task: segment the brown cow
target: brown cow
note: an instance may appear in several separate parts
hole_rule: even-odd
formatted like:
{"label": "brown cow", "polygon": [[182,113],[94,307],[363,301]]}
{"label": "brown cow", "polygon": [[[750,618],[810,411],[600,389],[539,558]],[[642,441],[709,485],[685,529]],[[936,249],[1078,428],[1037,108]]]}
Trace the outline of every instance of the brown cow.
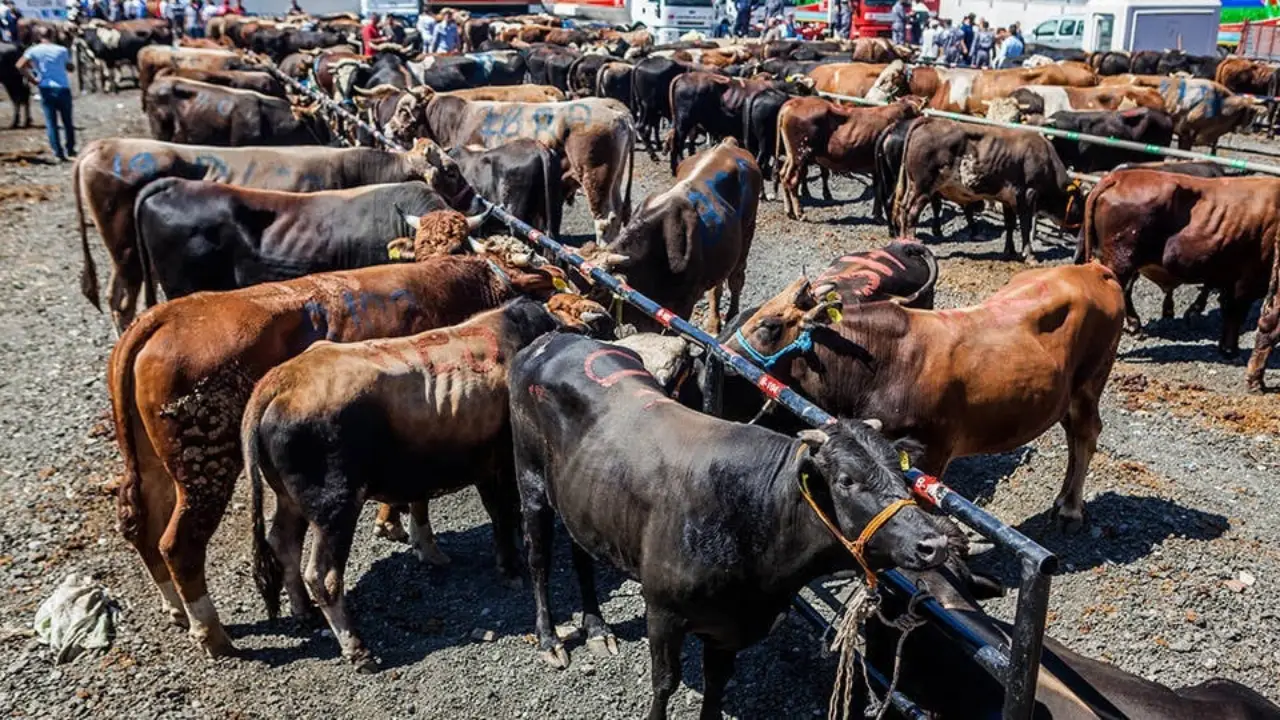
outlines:
{"label": "brown cow", "polygon": [[1276,90],[1275,83],[1277,74],[1276,68],[1266,63],[1240,57],[1227,57],[1219,64],[1214,78],[1216,82],[1232,92],[1259,95],[1274,95]]}
{"label": "brown cow", "polygon": [[137,59],[138,83],[143,111],[147,110],[147,95],[149,87],[161,68],[166,67],[195,69],[208,71],[250,69],[238,53],[230,50],[220,50],[189,48],[176,48],[165,45],[149,45],[139,51]]}
{"label": "brown cow", "polygon": [[[519,299],[454,326],[409,336],[343,344],[321,343],[268,372],[256,386],[246,406],[241,427],[241,443],[253,490],[255,578],[271,617],[277,617],[281,585],[287,589],[294,617],[305,620],[312,616],[314,597],[347,658],[361,671],[375,671],[377,663],[357,635],[343,599],[347,556],[363,501],[414,502],[411,533],[420,558],[425,561],[420,528],[428,527],[426,501],[474,484],[491,519],[499,570],[509,583],[520,584],[515,538],[519,523],[508,410],[507,365],[521,349],[545,333],[562,328],[612,327],[606,308],[576,295],[555,295],[545,306],[533,300]],[[264,477],[278,498],[269,542],[263,530],[262,485]],[[315,537],[304,577],[302,561],[303,541],[308,528],[314,528]]]}
{"label": "brown cow", "polygon": [[[818,66],[809,71],[808,75],[814,82],[815,91],[858,97],[864,97],[888,69],[890,64],[848,63],[831,63]],[[924,67],[914,67],[910,73],[902,73],[897,79],[906,85],[897,87],[895,94],[909,94],[927,98],[934,95],[938,87],[939,77],[934,68]]]}
{"label": "brown cow", "polygon": [[1265,389],[1264,376],[1268,359],[1273,348],[1280,343],[1280,253],[1272,252],[1276,256],[1273,260],[1270,283],[1259,319],[1254,349],[1248,362],[1246,374],[1247,388],[1252,392],[1261,392]]}
{"label": "brown cow", "polygon": [[931,109],[979,115],[984,114],[987,102],[1009,96],[1017,89],[1030,85],[1043,85],[1089,87],[1097,84],[1097,76],[1084,74],[1076,69],[1053,64],[1032,68],[1018,68],[998,70],[988,70],[933,68],[939,79],[937,90],[932,96],[929,103]]}
{"label": "brown cow", "polygon": [[534,272],[499,267],[483,257],[436,257],[418,263],[321,274],[221,293],[200,293],[168,302],[145,314],[123,334],[110,356],[108,382],[117,439],[126,469],[117,496],[121,533],[138,550],[160,591],[164,607],[174,624],[190,626],[191,633],[213,657],[233,650],[208,594],[204,570],[207,546],[223,515],[240,469],[239,423],[254,383],[275,366],[300,353],[317,340],[347,342],[410,334],[454,324],[523,293],[549,295],[553,277],[545,270]]}
{"label": "brown cow", "polygon": [[[1118,110],[1138,107],[1163,111],[1165,103],[1160,91],[1150,88],[1127,86],[1073,87],[1034,85],[1016,89],[1009,97],[1016,102],[1020,114],[1025,117],[1036,116],[1046,119],[1061,111],[1106,110]],[[995,117],[988,111],[987,117]]]}
{"label": "brown cow", "polygon": [[281,82],[269,73],[258,71],[240,71],[230,70],[210,71],[188,68],[166,67],[160,69],[155,79],[171,76],[230,88],[255,91],[261,94],[281,98],[286,98],[285,89]]}
{"label": "brown cow", "polygon": [[554,103],[536,103],[477,101],[471,102],[457,96],[437,95],[426,89],[416,88],[401,99],[385,130],[392,138],[407,144],[418,138],[429,138],[449,148],[474,144],[493,149],[516,137],[536,140],[562,155],[568,178],[581,186],[594,222],[597,242],[610,242],[630,217],[635,131],[629,110],[616,101],[594,98]]}
{"label": "brown cow", "polygon": [[[797,292],[805,281],[803,277],[763,305],[726,346],[743,353],[742,340],[751,343],[754,354],[769,356],[792,348],[802,354],[784,354],[772,369],[772,374],[836,416],[880,419],[886,437],[907,436],[924,444],[925,452],[917,467],[939,477],[954,457],[1007,451],[1035,439],[1055,423],[1062,423],[1070,447],[1066,476],[1052,513],[1073,530],[1083,521],[1082,490],[1101,426],[1097,405],[1114,361],[1123,321],[1123,293],[1112,271],[1095,264],[1023,271],[982,305],[954,310],[933,311],[906,309],[893,302],[864,303],[837,315],[825,312],[830,303],[815,303]],[[803,351],[805,335],[813,347]]]}
{"label": "brown cow", "polygon": [[899,232],[910,236],[925,205],[934,200],[934,235],[942,237],[936,198],[941,197],[962,206],[972,234],[974,225],[973,210],[985,200],[995,200],[1003,205],[1006,230],[1005,256],[1014,256],[1013,232],[1016,219],[1021,230],[1023,258],[1031,261],[1036,212],[1043,211],[1067,229],[1078,227],[1083,205],[1079,180],[1072,180],[1049,140],[1041,135],[1020,130],[978,126],[939,118],[924,118],[916,121],[908,132],[894,205]]}
{"label": "brown cow", "polygon": [[441,95],[458,97],[470,101],[495,101],[532,103],[555,102],[561,102],[566,100],[565,92],[554,86],[530,84],[522,85],[480,87],[463,89],[440,93]]}
{"label": "brown cow", "polygon": [[[684,160],[677,169],[676,182],[668,189],[648,197],[615,241],[602,248],[589,244],[583,248],[583,255],[609,271],[623,273],[636,289],[683,318],[690,317],[699,298],[705,293],[708,299],[707,327],[714,334],[720,327],[719,303],[722,283],[727,283],[731,296],[727,315],[732,318],[738,312],[763,180],[752,155],[739,147],[733,137]],[[661,329],[655,321],[628,307],[624,317],[642,331]]]}
{"label": "brown cow", "polygon": [[252,188],[301,192],[423,179],[452,203],[469,189],[456,165],[438,147],[428,146],[417,152],[398,154],[363,148],[345,149],[311,147],[289,148],[226,148],[173,144],[144,139],[120,138],[93,141],[81,154],[72,170],[84,264],[81,276],[82,294],[100,310],[98,282],[87,236],[86,208],[99,232],[112,263],[107,299],[116,331],[121,331],[133,321],[143,277],[137,254],[133,203],[142,188],[154,180],[167,177],[217,181]]}
{"label": "brown cow", "polygon": [[[789,99],[783,106],[778,117],[778,146],[784,154],[782,168],[775,178],[775,189],[780,177],[783,186],[788,217],[804,219],[798,191],[801,180],[807,177],[808,166],[811,161],[826,169],[839,173],[869,173],[874,169],[875,141],[879,134],[900,120],[918,116],[920,107],[919,99],[901,100],[882,107],[847,107],[814,96]],[[883,218],[878,196],[872,211],[877,219]]]}
{"label": "brown cow", "polygon": [[1202,178],[1150,170],[1134,169],[1110,173],[1091,192],[1085,205],[1084,224],[1077,261],[1089,259],[1096,253],[1104,264],[1112,269],[1125,289],[1127,324],[1135,332],[1141,324],[1129,294],[1140,272],[1167,290],[1182,284],[1201,284],[1220,290],[1223,325],[1218,349],[1229,358],[1238,352],[1241,327],[1253,302],[1266,295],[1280,226],[1280,178],[1262,177]]}

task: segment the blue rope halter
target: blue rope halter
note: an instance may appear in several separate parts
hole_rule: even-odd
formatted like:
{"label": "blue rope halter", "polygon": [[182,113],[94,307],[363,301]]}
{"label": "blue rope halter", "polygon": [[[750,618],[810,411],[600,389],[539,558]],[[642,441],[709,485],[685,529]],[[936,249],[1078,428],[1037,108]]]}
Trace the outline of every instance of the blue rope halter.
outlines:
{"label": "blue rope halter", "polygon": [[796,339],[776,352],[768,356],[764,356],[752,346],[743,333],[740,327],[734,335],[734,340],[741,346],[748,356],[763,368],[768,369],[785,356],[793,351],[808,352],[813,348],[812,331],[809,327],[804,329]]}

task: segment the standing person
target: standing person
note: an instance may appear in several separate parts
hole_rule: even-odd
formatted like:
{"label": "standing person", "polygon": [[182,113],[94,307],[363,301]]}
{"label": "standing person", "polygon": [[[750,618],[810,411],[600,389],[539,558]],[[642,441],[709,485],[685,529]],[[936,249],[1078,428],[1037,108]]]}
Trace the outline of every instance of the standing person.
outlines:
{"label": "standing person", "polygon": [[372,12],[369,16],[365,24],[361,29],[362,49],[362,54],[366,57],[372,57],[374,53],[373,45],[385,42],[378,29],[379,16],[376,12]]}
{"label": "standing person", "polygon": [[773,18],[782,18],[785,7],[785,0],[766,0],[765,5],[765,16],[766,23]]}
{"label": "standing person", "polygon": [[936,62],[939,52],[939,41],[941,30],[941,25],[939,21],[936,17],[930,17],[927,27],[923,30],[921,42],[921,58],[929,62]]}
{"label": "standing person", "polygon": [[1024,52],[1024,44],[1018,26],[1015,22],[1011,27],[1006,37],[999,47],[996,66],[1002,68],[1015,66]]}
{"label": "standing person", "polygon": [[14,0],[5,0],[0,7],[0,39],[9,43],[18,44],[19,32],[18,34],[19,22],[22,16],[16,7]]}
{"label": "standing person", "polygon": [[944,61],[947,65],[956,66],[962,65],[967,54],[967,47],[964,40],[964,33],[960,27],[952,25],[950,20],[945,20],[947,30],[943,35],[943,45]]}
{"label": "standing person", "polygon": [[835,37],[845,39],[851,37],[851,20],[849,0],[835,0],[835,17],[834,21],[835,31]]}
{"label": "standing person", "polygon": [[978,68],[991,67],[992,54],[995,47],[995,35],[986,20],[982,18],[974,36],[973,60],[972,66]]}
{"label": "standing person", "polygon": [[202,8],[200,0],[190,0],[183,9],[183,19],[187,36],[194,38],[200,38],[204,37],[204,21],[202,17]]}
{"label": "standing person", "polygon": [[124,12],[122,0],[109,0],[107,15],[107,20],[110,22],[118,22],[124,19]]}
{"label": "standing person", "polygon": [[[49,28],[40,26],[35,29],[36,44],[28,47],[16,64],[18,69],[37,86],[40,94],[49,145],[60,162],[67,162],[68,154],[75,157],[75,131],[72,118],[72,100],[68,71],[73,69],[68,49],[52,42]],[[66,150],[65,154],[58,133],[60,117],[66,136]]]}
{"label": "standing person", "polygon": [[423,52],[428,52],[430,43],[431,43],[437,23],[436,17],[424,7],[422,12],[418,16],[415,26],[418,33],[421,46]]}
{"label": "standing person", "polygon": [[964,47],[962,64],[969,64],[974,48],[974,37],[975,29],[974,25],[975,15],[972,12],[964,17],[960,29],[963,34]]}
{"label": "standing person", "polygon": [[735,34],[740,38],[744,38],[748,36],[750,28],[750,20],[752,8],[752,0],[735,0],[735,6],[737,13],[735,20]]}
{"label": "standing person", "polygon": [[908,24],[910,21],[910,0],[899,0],[893,7],[891,12],[892,18],[891,30],[892,42],[896,45],[901,45],[906,44],[907,40],[906,35]]}
{"label": "standing person", "polygon": [[289,8],[285,16],[306,16],[307,14],[300,6],[299,0],[291,0]]}
{"label": "standing person", "polygon": [[432,38],[430,52],[451,53],[457,53],[460,47],[460,31],[451,9],[447,8],[442,12],[440,22],[436,25]]}

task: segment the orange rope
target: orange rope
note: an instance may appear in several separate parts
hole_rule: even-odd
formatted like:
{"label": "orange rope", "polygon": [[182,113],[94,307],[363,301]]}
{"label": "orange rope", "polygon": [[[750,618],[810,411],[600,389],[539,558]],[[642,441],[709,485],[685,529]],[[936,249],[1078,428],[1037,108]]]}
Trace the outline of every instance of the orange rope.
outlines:
{"label": "orange rope", "polygon": [[866,545],[878,530],[903,508],[916,505],[915,500],[908,498],[900,499],[881,510],[863,529],[856,541],[849,541],[840,530],[817,504],[807,486],[808,474],[801,473],[800,486],[802,494],[819,519],[854,558],[863,570],[866,576],[868,586],[874,589],[877,585],[877,580],[864,555]]}

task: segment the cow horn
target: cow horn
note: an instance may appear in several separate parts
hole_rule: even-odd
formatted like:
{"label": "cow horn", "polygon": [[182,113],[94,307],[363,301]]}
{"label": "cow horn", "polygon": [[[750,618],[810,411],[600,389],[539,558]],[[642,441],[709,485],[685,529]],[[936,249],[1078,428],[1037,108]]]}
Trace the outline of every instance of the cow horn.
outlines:
{"label": "cow horn", "polygon": [[821,448],[829,439],[828,435],[824,430],[810,428],[797,432],[797,438],[809,448],[815,451]]}
{"label": "cow horn", "polygon": [[469,216],[466,218],[468,230],[473,232],[479,229],[492,211],[492,206],[491,206],[479,214],[473,216]]}
{"label": "cow horn", "polygon": [[[838,300],[824,301],[820,302],[813,308],[802,315],[802,325],[807,326],[814,324],[819,318],[826,317],[830,317],[827,310],[834,310],[838,313],[842,308],[842,301]],[[834,318],[829,318],[837,322],[839,321],[839,316],[837,313]]]}
{"label": "cow horn", "polygon": [[472,251],[477,254],[482,254],[487,252],[487,249],[484,245],[474,238],[468,237],[467,240]]}
{"label": "cow horn", "polygon": [[882,431],[883,427],[883,424],[881,420],[874,418],[868,418],[863,420],[863,423],[872,429],[878,432]]}
{"label": "cow horn", "polygon": [[520,268],[526,268],[531,267],[530,253],[524,252],[526,253],[514,253],[508,256],[508,261],[513,267]]}
{"label": "cow horn", "polygon": [[629,256],[623,254],[611,253],[606,253],[598,264],[604,269],[609,270],[616,266],[624,264],[630,260]]}
{"label": "cow horn", "polygon": [[812,288],[812,297],[822,299],[829,293],[836,289],[836,284],[831,282],[827,282]]}
{"label": "cow horn", "polygon": [[412,228],[416,230],[420,227],[421,216],[413,215],[406,213],[397,205],[395,209],[399,212],[407,224]]}

